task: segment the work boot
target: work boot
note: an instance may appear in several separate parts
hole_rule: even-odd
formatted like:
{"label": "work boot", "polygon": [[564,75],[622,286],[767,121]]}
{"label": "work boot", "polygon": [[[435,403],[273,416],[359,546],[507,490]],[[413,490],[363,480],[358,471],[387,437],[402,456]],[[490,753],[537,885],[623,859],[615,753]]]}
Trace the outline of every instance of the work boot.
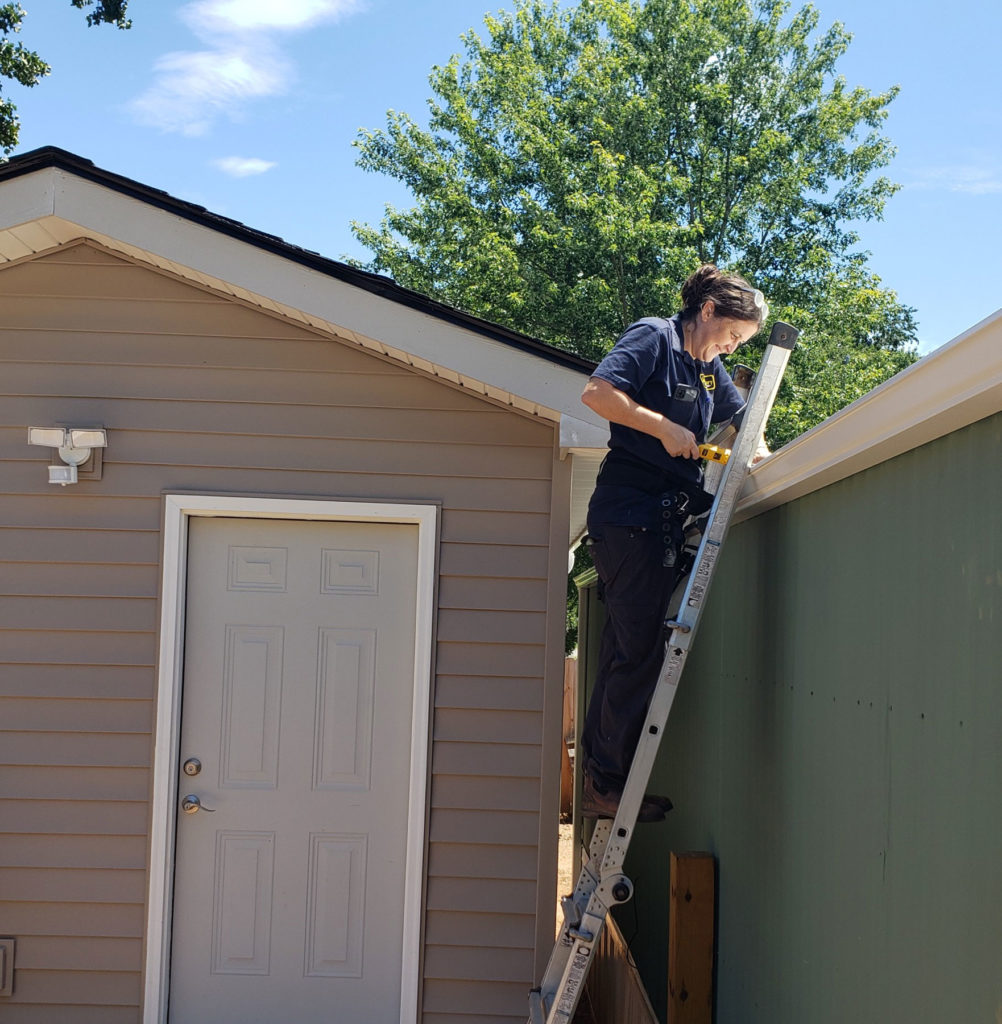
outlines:
{"label": "work boot", "polygon": [[665,813],[670,812],[673,808],[673,802],[669,797],[648,792],[644,794],[644,801],[652,803],[661,807]]}
{"label": "work boot", "polygon": [[[621,790],[610,787],[602,787],[594,782],[590,775],[585,774],[582,801],[582,814],[584,818],[615,818],[621,797]],[[636,820],[641,823],[651,823],[664,820],[666,811],[671,809],[671,801],[666,798],[653,799],[645,795]]]}
{"label": "work boot", "polygon": [[[667,796],[649,792],[645,792],[643,799],[643,803],[651,803],[661,807],[666,814],[673,809],[673,801]],[[604,795],[605,793],[612,792],[615,798],[617,805],[621,797],[622,787],[612,786],[607,786],[603,784],[599,784],[596,788]],[[589,777],[586,770],[585,775],[586,781]]]}

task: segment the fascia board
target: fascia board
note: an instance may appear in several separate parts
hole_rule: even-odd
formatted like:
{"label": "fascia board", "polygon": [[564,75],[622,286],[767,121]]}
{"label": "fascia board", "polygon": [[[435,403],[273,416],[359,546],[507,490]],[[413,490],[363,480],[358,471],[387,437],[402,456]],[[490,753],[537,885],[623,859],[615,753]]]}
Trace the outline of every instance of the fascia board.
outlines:
{"label": "fascia board", "polygon": [[23,175],[3,183],[3,202],[0,206],[0,230],[43,219],[54,214],[57,170],[51,168]]}
{"label": "fascia board", "polygon": [[[80,234],[110,245],[171,262],[213,282],[230,285],[341,329],[340,333],[373,339],[376,344],[414,355],[462,378],[471,378],[531,402],[541,416],[555,420],[567,412],[586,424],[591,413],[579,403],[584,374],[386,299],[162,209],[55,168],[22,176],[4,185],[5,193],[12,185],[30,190],[30,180],[42,176],[49,179],[47,187],[53,215],[79,228]],[[46,213],[38,199],[32,207],[35,217]],[[591,427],[602,429],[602,422],[596,417]]]}
{"label": "fascia board", "polygon": [[733,521],[741,521],[863,471],[1002,410],[1002,310],[998,311],[950,342],[915,363],[794,441],[751,470]]}

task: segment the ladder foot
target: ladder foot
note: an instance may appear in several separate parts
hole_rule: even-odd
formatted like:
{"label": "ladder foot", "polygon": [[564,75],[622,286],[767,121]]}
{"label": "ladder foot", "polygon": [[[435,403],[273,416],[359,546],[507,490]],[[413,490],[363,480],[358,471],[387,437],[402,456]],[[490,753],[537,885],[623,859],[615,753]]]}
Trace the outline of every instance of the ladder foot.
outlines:
{"label": "ladder foot", "polygon": [[565,923],[568,927],[575,927],[580,924],[581,918],[581,910],[575,902],[572,896],[563,896],[560,901]]}
{"label": "ladder foot", "polygon": [[534,989],[530,991],[529,998],[530,1009],[529,1024],[545,1024],[545,1012],[540,989]]}

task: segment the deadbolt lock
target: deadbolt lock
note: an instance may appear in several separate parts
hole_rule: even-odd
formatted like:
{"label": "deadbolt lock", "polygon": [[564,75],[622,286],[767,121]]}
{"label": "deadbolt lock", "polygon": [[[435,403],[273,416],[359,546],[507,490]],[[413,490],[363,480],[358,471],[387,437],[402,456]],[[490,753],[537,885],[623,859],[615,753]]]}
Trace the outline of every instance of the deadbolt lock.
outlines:
{"label": "deadbolt lock", "polygon": [[199,759],[193,757],[186,760],[183,765],[183,770],[186,775],[192,777],[197,776],[203,768]]}

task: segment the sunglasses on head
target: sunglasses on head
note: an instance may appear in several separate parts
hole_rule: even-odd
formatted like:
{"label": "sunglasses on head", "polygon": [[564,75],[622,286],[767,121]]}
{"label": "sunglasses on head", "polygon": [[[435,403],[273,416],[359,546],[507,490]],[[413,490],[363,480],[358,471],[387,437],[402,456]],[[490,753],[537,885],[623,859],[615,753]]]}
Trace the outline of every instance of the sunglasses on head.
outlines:
{"label": "sunglasses on head", "polygon": [[761,321],[767,318],[769,309],[768,305],[761,290],[747,286],[738,285],[739,290],[751,294],[753,298],[753,304],[760,313]]}

